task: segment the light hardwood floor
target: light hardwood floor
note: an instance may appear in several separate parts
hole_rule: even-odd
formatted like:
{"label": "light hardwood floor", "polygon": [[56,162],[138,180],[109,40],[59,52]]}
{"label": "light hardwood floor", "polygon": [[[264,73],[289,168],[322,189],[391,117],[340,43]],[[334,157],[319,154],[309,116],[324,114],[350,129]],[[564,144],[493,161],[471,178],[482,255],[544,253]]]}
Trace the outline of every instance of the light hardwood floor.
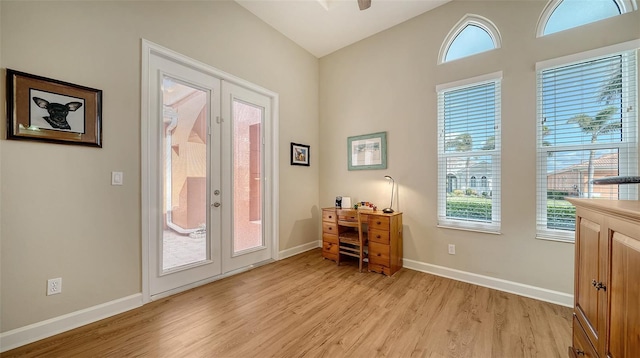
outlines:
{"label": "light hardwood floor", "polygon": [[355,263],[346,263],[338,267],[332,262],[321,258],[321,250],[317,249],[145,305],[137,309],[4,353],[3,357],[311,357],[566,357],[571,340],[572,309],[402,268],[392,278],[373,273],[359,273]]}

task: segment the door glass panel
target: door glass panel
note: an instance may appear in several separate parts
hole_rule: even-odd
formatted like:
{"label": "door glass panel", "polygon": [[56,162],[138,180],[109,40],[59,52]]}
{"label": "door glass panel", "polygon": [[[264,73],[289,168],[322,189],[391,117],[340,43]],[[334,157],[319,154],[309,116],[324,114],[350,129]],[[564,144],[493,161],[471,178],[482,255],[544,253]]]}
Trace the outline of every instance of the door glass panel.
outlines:
{"label": "door glass panel", "polygon": [[163,211],[162,264],[163,272],[168,271],[207,260],[208,244],[206,228],[207,218],[207,100],[207,92],[180,82],[164,75],[162,91],[163,111],[162,141],[163,153],[162,165],[163,187]]}
{"label": "door glass panel", "polygon": [[233,157],[233,191],[234,199],[233,222],[233,254],[240,252],[264,246],[262,231],[262,150],[261,137],[263,113],[264,109],[238,100],[233,100],[233,136],[234,140]]}

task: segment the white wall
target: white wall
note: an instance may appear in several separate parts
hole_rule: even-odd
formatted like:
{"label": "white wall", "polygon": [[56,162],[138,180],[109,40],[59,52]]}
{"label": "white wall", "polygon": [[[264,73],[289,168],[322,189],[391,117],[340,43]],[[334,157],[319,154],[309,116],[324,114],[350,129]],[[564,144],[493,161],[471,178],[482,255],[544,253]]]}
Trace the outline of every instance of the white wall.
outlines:
{"label": "white wall", "polygon": [[[1,68],[8,68],[103,90],[103,149],[22,141],[1,141],[1,164],[0,205],[4,209],[0,221],[2,286],[1,329],[5,332],[141,292],[140,115],[141,37],[278,93],[280,100],[280,205],[280,249],[284,250],[318,240],[318,164],[313,150],[318,147],[318,60],[232,1],[156,1],[152,2],[94,1],[1,1]],[[312,150],[312,167],[289,167],[289,142],[310,143]],[[53,296],[45,296],[46,279],[63,277],[63,293]],[[124,171],[124,186],[110,186],[110,171]],[[1,122],[4,129],[4,110]]]}
{"label": "white wall", "polygon": [[[404,214],[404,258],[417,262],[537,287],[573,295],[573,245],[535,239],[536,215],[536,87],[535,62],[640,38],[640,15],[638,11],[541,38],[536,38],[536,24],[545,5],[545,1],[454,1],[365,40],[322,58],[320,62],[320,124],[321,142],[320,206],[332,206],[335,195],[346,195],[359,200],[372,201],[380,206],[388,206],[390,187],[382,176],[391,175],[399,186],[398,207]],[[437,228],[437,110],[436,85],[496,72],[503,71],[502,96],[502,235]],[[486,17],[497,26],[502,35],[502,48],[445,64],[437,65],[441,43],[459,20],[469,13]],[[347,136],[386,131],[388,136],[388,169],[375,171],[348,171],[345,149]],[[456,255],[449,255],[446,248],[449,243],[456,245]]]}
{"label": "white wall", "polygon": [[[0,66],[104,90],[103,149],[0,140],[0,271],[1,293],[0,332],[5,332],[141,292],[140,221],[140,41],[142,37],[280,94],[280,250],[288,250],[320,239],[320,206],[332,206],[335,195],[347,195],[386,206],[390,188],[382,176],[391,174],[400,186],[396,205],[404,212],[404,254],[407,259],[563,292],[573,293],[573,245],[535,240],[535,138],[520,133],[535,133],[535,62],[639,38],[640,11],[536,40],[535,25],[545,1],[456,1],[318,60],[231,1],[116,2],[110,1],[0,1]],[[503,235],[491,235],[436,228],[436,85],[500,70],[504,71],[502,111],[503,135]],[[503,49],[437,66],[438,49],[451,27],[468,12],[484,16],[498,25],[503,37]],[[389,169],[382,171],[347,171],[346,137],[381,131],[388,131]],[[289,166],[289,142],[311,144],[311,167]],[[45,297],[46,278],[63,277],[63,294]],[[125,186],[109,186],[112,169],[125,172]],[[458,245],[455,257],[445,254],[448,242]],[[4,133],[5,115],[1,110],[0,128]]]}

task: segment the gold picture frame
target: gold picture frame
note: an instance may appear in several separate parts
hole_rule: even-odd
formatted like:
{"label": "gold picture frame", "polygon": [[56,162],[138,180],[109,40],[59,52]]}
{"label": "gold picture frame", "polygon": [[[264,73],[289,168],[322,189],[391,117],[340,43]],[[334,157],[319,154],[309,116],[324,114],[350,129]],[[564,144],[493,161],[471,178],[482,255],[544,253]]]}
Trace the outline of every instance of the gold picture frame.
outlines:
{"label": "gold picture frame", "polygon": [[100,90],[43,77],[7,69],[6,83],[7,101],[7,139],[16,140],[30,140],[64,144],[73,144],[98,147],[102,147],[102,129],[101,125],[102,91]]}

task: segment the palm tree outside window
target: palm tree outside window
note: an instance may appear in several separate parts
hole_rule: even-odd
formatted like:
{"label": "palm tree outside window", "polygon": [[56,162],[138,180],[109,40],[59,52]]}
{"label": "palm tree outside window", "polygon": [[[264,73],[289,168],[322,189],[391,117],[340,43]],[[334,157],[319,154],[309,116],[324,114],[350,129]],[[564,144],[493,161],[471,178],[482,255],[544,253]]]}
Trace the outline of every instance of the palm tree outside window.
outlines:
{"label": "palm tree outside window", "polygon": [[611,186],[593,185],[592,180],[603,177],[634,175],[638,174],[637,113],[635,109],[636,93],[636,56],[634,51],[606,55],[558,66],[544,68],[544,64],[538,64],[538,121],[537,125],[538,173],[537,237],[573,241],[575,226],[575,208],[564,199],[568,196],[580,196],[590,198],[623,199],[637,200],[637,188],[629,186]]}

